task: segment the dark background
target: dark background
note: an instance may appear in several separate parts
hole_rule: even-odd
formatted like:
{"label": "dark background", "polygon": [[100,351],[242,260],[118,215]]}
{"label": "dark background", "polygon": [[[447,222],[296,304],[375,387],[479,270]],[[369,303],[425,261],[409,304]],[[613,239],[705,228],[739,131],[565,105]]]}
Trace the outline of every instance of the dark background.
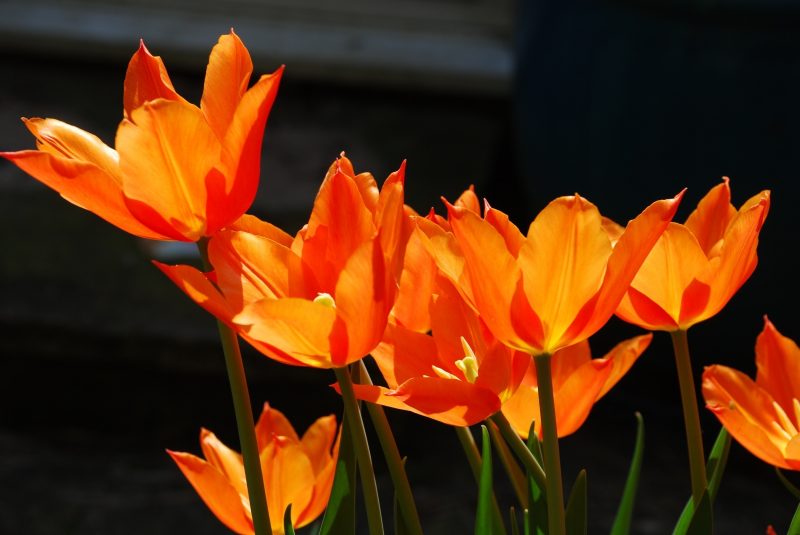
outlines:
{"label": "dark background", "polygon": [[[371,170],[380,181],[406,158],[408,203],[421,212],[439,205],[438,195],[454,198],[471,183],[524,229],[552,197],[577,191],[597,204],[603,213],[623,223],[653,201],[689,188],[677,220],[682,221],[706,191],[727,174],[737,206],[762,189],[773,189],[773,207],[762,233],[759,269],[721,314],[689,332],[697,378],[708,363],[728,364],[754,374],[753,347],[766,313],[785,335],[800,339],[796,318],[797,225],[791,204],[798,198],[798,105],[800,12],[791,3],[550,1],[517,4],[508,33],[493,36],[511,52],[516,71],[488,89],[475,80],[433,82],[423,74],[403,77],[365,74],[348,78],[306,67],[295,77],[290,62],[265,135],[261,188],[253,212],[293,232],[303,223],[326,167],[344,149],[358,170]],[[189,250],[164,248],[129,236],[69,204],[4,161],[0,166],[0,534],[225,533],[163,452],[165,448],[199,453],[199,427],[213,429],[228,445],[237,446],[228,388],[213,321],[148,263],[155,254],[176,261]],[[690,491],[677,385],[668,336],[657,332],[652,345],[625,379],[597,406],[583,429],[561,443],[567,487],[582,466],[589,468],[591,534],[609,530],[633,446],[635,409],[643,413],[647,427],[647,447],[633,533],[669,533]],[[20,150],[34,145],[18,117],[57,117],[111,141],[120,116],[122,79],[135,41],[122,53],[99,53],[37,35],[34,44],[18,34],[0,50],[0,150]],[[453,431],[415,416],[390,412],[428,534],[471,532],[475,492]],[[796,505],[769,468],[735,444],[717,505],[718,533],[762,533],[769,522],[784,533]],[[320,416],[341,410],[330,372],[284,367],[246,349],[245,360],[256,408],[264,401],[287,413],[300,431]],[[168,50],[150,48],[163,56],[178,91],[198,103],[207,51],[230,24],[223,21],[201,40],[208,45],[201,54],[182,54],[174,67]],[[638,330],[615,319],[592,340],[597,356]],[[287,59],[265,55],[256,60],[256,73],[270,72]],[[704,438],[709,448],[720,426],[704,412]],[[385,500],[391,497],[379,450],[375,450]]]}

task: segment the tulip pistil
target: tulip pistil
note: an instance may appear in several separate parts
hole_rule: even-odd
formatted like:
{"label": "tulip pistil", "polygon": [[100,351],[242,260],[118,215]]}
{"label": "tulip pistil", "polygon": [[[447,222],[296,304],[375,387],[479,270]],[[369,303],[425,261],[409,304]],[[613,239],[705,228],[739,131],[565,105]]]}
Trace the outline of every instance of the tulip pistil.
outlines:
{"label": "tulip pistil", "polygon": [[329,308],[336,308],[335,301],[333,297],[328,293],[323,292],[319,292],[313,300],[314,303],[322,305]]}

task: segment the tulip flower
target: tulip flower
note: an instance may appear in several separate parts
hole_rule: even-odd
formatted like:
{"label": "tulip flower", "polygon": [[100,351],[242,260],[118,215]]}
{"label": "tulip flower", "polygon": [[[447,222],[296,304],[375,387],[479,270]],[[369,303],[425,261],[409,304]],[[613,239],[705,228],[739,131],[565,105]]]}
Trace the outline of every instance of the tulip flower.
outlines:
{"label": "tulip flower", "polygon": [[755,381],[737,370],[721,365],[708,366],[703,375],[702,389],[707,408],[712,411],[732,436],[750,452],[762,460],[777,467],[792,470],[800,470],[800,367],[800,349],[794,341],[780,334],[771,322],[765,317],[765,325],[757,339],[755,348],[757,372]]}
{"label": "tulip flower", "polygon": [[548,354],[586,339],[604,325],[613,313],[638,269],[676,211],[681,195],[654,203],[632,221],[619,236],[609,234],[606,222],[594,205],[576,194],[554,200],[535,218],[526,237],[509,221],[506,215],[488,206],[484,217],[465,207],[448,205],[450,225],[465,262],[466,277],[456,272],[452,275],[468,281],[475,304],[486,324],[498,338],[511,347],[534,355]]}
{"label": "tulip flower", "polygon": [[670,223],[637,274],[616,313],[624,320],[650,330],[684,330],[718,313],[754,271],[757,263],[756,251],[759,234],[770,207],[770,191],[763,191],[749,199],[738,211],[731,205],[729,180],[725,177],[722,182],[710,190],[684,224]]}
{"label": "tulip flower", "polygon": [[432,335],[415,332],[399,325],[389,325],[383,343],[372,353],[388,386],[354,385],[355,395],[360,399],[417,413],[453,426],[470,426],[498,412],[503,402],[509,399],[521,381],[530,359],[526,354],[508,348],[494,338],[477,315],[463,300],[450,282],[440,277],[430,308]]}
{"label": "tulip flower", "polygon": [[[592,359],[588,340],[560,350],[553,355],[552,373],[558,438],[575,433],[587,418],[591,409],[628,371],[648,346],[652,338],[651,333],[626,340],[618,344],[602,358]],[[535,422],[537,435],[541,438],[542,432],[536,371],[532,361],[529,366],[520,386],[509,400],[504,403],[502,411],[516,432],[527,439],[531,423]]]}
{"label": "tulip flower", "polygon": [[[300,438],[282,413],[266,405],[256,425],[256,432],[272,529],[275,535],[283,535],[283,517],[287,506],[292,505],[292,525],[297,528],[308,525],[325,510],[332,487],[338,453],[337,424],[333,415],[317,419]],[[219,520],[235,533],[242,535],[250,535],[254,533],[241,455],[227,447],[210,431],[203,429],[199,437],[204,459],[189,453],[167,451],[202,499]]]}
{"label": "tulip flower", "polygon": [[282,68],[271,75],[263,76],[248,90],[253,65],[248,52],[237,35],[232,32],[221,37],[211,52],[200,107],[190,104],[176,92],[161,59],[151,55],[143,43],[130,61],[124,83],[124,118],[117,129],[115,150],[89,132],[55,119],[22,119],[36,139],[37,150],[0,153],[30,175],[59,192],[66,200],[93,213],[129,233],[151,239],[193,241],[213,235],[239,218],[251,206],[258,187],[263,131],[281,78]]}
{"label": "tulip flower", "polygon": [[340,368],[365,356],[380,343],[395,298],[402,259],[404,236],[407,223],[403,205],[404,166],[390,176],[380,191],[370,174],[356,175],[349,160],[342,155],[330,168],[322,184],[309,221],[294,238],[266,222],[247,216],[209,240],[208,255],[213,271],[205,274],[190,266],[168,266],[156,263],[189,297],[230,327],[264,354],[283,363],[323,368]]}

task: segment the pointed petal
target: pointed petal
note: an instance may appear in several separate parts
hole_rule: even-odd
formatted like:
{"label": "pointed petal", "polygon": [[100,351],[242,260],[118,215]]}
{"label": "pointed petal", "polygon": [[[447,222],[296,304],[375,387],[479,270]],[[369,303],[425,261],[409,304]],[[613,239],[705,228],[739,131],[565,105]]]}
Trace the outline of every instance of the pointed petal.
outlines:
{"label": "pointed petal", "polygon": [[308,366],[326,368],[331,367],[335,364],[331,361],[329,336],[332,330],[336,315],[335,309],[303,299],[293,298],[284,298],[276,300],[266,299],[248,305],[232,320],[235,324],[241,326],[249,337],[274,347]]}
{"label": "pointed petal", "polygon": [[400,384],[412,378],[432,373],[431,365],[438,365],[437,350],[433,338],[429,335],[413,331],[400,326],[390,324],[387,327],[383,342],[373,351],[372,355],[378,366],[385,381],[390,388],[395,388]]}
{"label": "pointed petal", "polygon": [[708,255],[712,249],[723,236],[728,225],[737,212],[730,202],[731,197],[728,177],[723,177],[723,181],[708,192],[699,203],[697,207],[688,218],[685,225],[694,235],[704,253]]}
{"label": "pointed petal", "polygon": [[315,478],[309,461],[301,444],[286,440],[278,440],[269,444],[261,453],[261,460],[271,524],[275,526],[282,526],[285,509],[292,503],[292,522],[294,526],[299,516],[308,505],[313,495]]}
{"label": "pointed petal", "polygon": [[623,298],[615,312],[618,317],[625,321],[649,330],[657,330],[672,331],[679,328],[678,323],[662,308],[656,303],[641,292],[631,286]]}
{"label": "pointed petal", "polygon": [[390,390],[379,386],[354,385],[356,397],[363,400],[416,413],[449,425],[466,426],[475,424],[500,410],[500,400],[496,395],[489,391],[469,383],[453,379],[445,379],[437,377],[415,377],[404,383],[396,390]]}
{"label": "pointed petal", "polygon": [[129,62],[125,77],[123,98],[124,112],[126,118],[130,118],[132,111],[147,102],[161,98],[162,99],[186,102],[175,90],[163,62],[159,56],[152,56],[141,40],[140,46]]}
{"label": "pointed petal", "polygon": [[595,359],[587,362],[574,371],[554,394],[556,411],[557,428],[559,437],[567,436],[575,432],[583,424],[597,399],[612,370],[611,362],[600,359]]}
{"label": "pointed petal", "polygon": [[487,201],[485,204],[485,220],[495,228],[503,237],[509,251],[516,259],[520,249],[525,241],[525,237],[519,230],[517,226],[513,224],[505,213],[491,207]]}
{"label": "pointed petal", "polygon": [[293,239],[293,237],[279,228],[269,223],[249,214],[245,214],[230,226],[230,230],[242,231],[257,235],[274,241],[286,247],[291,247]]}
{"label": "pointed petal", "polygon": [[[130,121],[124,120],[118,129],[116,145],[119,151],[124,193],[131,201],[138,201],[151,209],[188,240],[197,240],[206,233],[206,178],[218,161],[220,152],[219,143],[197,108],[179,102],[158,100],[133,110]],[[128,203],[135,216],[149,223],[139,205]]]}
{"label": "pointed petal", "polygon": [[207,311],[225,323],[231,324],[233,318],[238,311],[229,304],[225,297],[213,283],[209,280],[207,275],[190,266],[182,265],[171,266],[153,260],[154,265],[158,268],[195,302]]}
{"label": "pointed petal", "polygon": [[49,153],[55,157],[93,164],[105,173],[118,184],[122,184],[119,165],[119,157],[116,151],[101,141],[97,136],[76,127],[55,119],[47,119],[33,118],[31,119],[23,119],[24,124],[36,138],[37,146],[40,150]]}
{"label": "pointed petal", "polygon": [[397,296],[392,312],[392,316],[395,322],[411,330],[422,332],[430,331],[430,322],[429,303],[433,294],[436,269],[433,259],[428,252],[417,231],[413,231],[407,242]]}
{"label": "pointed petal", "polygon": [[591,360],[591,352],[589,342],[586,340],[559,350],[552,355],[551,364],[551,378],[554,391],[556,391],[566,382],[570,375],[577,371],[582,365]]}
{"label": "pointed petal", "polygon": [[385,182],[380,192],[378,203],[375,208],[374,219],[380,238],[381,247],[386,257],[390,259],[397,259],[392,263],[394,271],[400,271],[403,254],[403,246],[408,237],[406,233],[406,216],[404,212],[404,181],[406,164],[404,161],[398,170],[390,175]]}
{"label": "pointed petal", "polygon": [[386,261],[377,240],[372,240],[361,245],[347,261],[339,276],[334,295],[336,306],[337,323],[341,322],[346,336],[332,337],[331,348],[333,360],[341,365],[363,358],[377,346],[381,339],[387,323],[389,313],[394,304],[396,285],[392,276],[387,271]]}
{"label": "pointed petal", "polygon": [[506,247],[503,237],[487,222],[474,213],[459,207],[448,206],[449,218],[455,236],[464,256],[474,299],[483,319],[495,336],[508,345],[522,350],[531,347],[531,342],[522,338],[515,328],[510,312],[519,282],[522,276],[516,261]]}
{"label": "pointed petal", "polygon": [[281,411],[271,408],[269,403],[264,403],[262,412],[255,426],[255,429],[259,450],[265,449],[268,445],[279,437],[284,437],[293,442],[299,442],[300,440],[293,426]]}
{"label": "pointed petal", "polygon": [[788,414],[792,414],[793,399],[800,399],[800,374],[797,373],[800,368],[800,349],[794,341],[782,335],[766,317],[765,325],[756,342],[756,363],[757,367],[756,384],[768,391],[771,395]]}
{"label": "pointed petal", "polygon": [[708,409],[712,411],[733,437],[754,455],[772,465],[785,468],[792,468],[783,457],[783,448],[788,441],[774,430],[772,424],[777,418],[772,404],[774,400],[766,391],[759,387],[748,377],[740,372],[724,366],[715,365],[706,368],[703,374],[702,391]]}
{"label": "pointed petal", "polygon": [[247,90],[252,72],[253,66],[249,53],[237,35],[232,30],[231,33],[220,37],[217,43],[212,49],[207,67],[203,93],[200,106],[211,128],[220,139],[224,138],[240,100]]}
{"label": "pointed petal", "polygon": [[436,266],[446,278],[453,282],[468,302],[475,304],[468,272],[466,268],[465,259],[460,247],[453,234],[435,223],[425,218],[416,219],[416,227],[413,232],[434,261]]}
{"label": "pointed petal", "polygon": [[200,438],[200,444],[206,461],[216,468],[229,482],[240,496],[247,496],[247,487],[243,463],[241,455],[237,452],[229,448],[224,444],[211,432],[202,428]]}
{"label": "pointed petal", "polygon": [[619,343],[607,354],[602,358],[611,360],[611,371],[596,399],[600,399],[626,374],[639,357],[648,347],[652,339],[652,333],[635,337]]}
{"label": "pointed petal", "polygon": [[454,205],[463,208],[479,215],[481,214],[481,209],[480,202],[475,192],[474,185],[470,185],[470,187],[461,194],[455,202]]}
{"label": "pointed petal", "polygon": [[215,230],[226,227],[242,215],[252,205],[259,183],[263,136],[269,113],[276,97],[283,68],[279,68],[274,74],[262,76],[257,83],[243,95],[223,139],[222,163],[220,170],[224,180],[222,185],[208,197],[209,227]]}
{"label": "pointed petal", "polygon": [[167,451],[202,499],[218,519],[230,529],[239,535],[250,535],[254,533],[252,522],[242,503],[242,498],[224,476],[214,467],[202,459],[187,453],[175,452]]}
{"label": "pointed petal", "polygon": [[672,219],[683,195],[682,192],[673,198],[654,202],[633,220],[629,222],[624,233],[618,240],[608,261],[607,270],[590,319],[580,331],[574,335],[574,340],[585,339],[605,324],[619,304],[631,283],[653,247]]}
{"label": "pointed petal", "polygon": [[308,428],[301,439],[301,443],[311,464],[315,476],[319,475],[332,459],[331,454],[331,449],[337,434],[337,424],[335,415],[329,415],[318,419]]}
{"label": "pointed petal", "polygon": [[543,323],[545,336],[544,351],[553,352],[559,339],[572,323],[582,308],[599,290],[612,249],[610,240],[602,227],[600,213],[594,205],[576,195],[557,199],[549,204],[536,218],[531,225],[525,242],[519,252],[518,262],[523,274],[524,290],[528,301]]}
{"label": "pointed petal", "polygon": [[338,455],[338,448],[339,440],[337,439],[334,450],[327,463],[323,466],[321,470],[315,474],[316,479],[311,500],[305,509],[299,513],[295,525],[299,528],[307,525],[315,520],[326,509],[329,499],[333,483]]}

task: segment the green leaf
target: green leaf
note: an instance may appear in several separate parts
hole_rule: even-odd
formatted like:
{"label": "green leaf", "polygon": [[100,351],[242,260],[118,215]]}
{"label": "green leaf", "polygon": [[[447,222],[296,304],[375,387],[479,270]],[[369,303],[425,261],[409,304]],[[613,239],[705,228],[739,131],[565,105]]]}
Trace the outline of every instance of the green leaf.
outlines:
{"label": "green leaf", "polygon": [[356,459],[354,446],[352,440],[347,416],[343,416],[342,421],[339,452],[333,484],[329,500],[318,535],[346,535],[355,534],[356,524],[355,508],[356,504]]}
{"label": "green leaf", "polygon": [[[548,516],[545,489],[539,486],[529,472],[528,479],[529,501],[530,507],[525,514],[525,527],[526,531],[525,535],[546,535],[548,528]],[[540,464],[542,464],[542,457],[541,446],[535,431],[535,422],[531,422],[527,443],[528,448]]]}
{"label": "green leaf", "polygon": [[585,469],[580,471],[571,490],[566,509],[566,531],[567,535],[587,535],[587,514],[588,510],[587,489],[587,473]]}
{"label": "green leaf", "polygon": [[289,504],[285,512],[284,517],[284,529],[285,535],[295,535],[295,533],[291,517],[291,509],[293,505]]}
{"label": "green leaf", "polygon": [[642,415],[636,411],[637,428],[634,451],[625,485],[618,509],[611,530],[610,535],[629,535],[630,529],[635,501],[642,464],[644,451],[644,437],[645,429]]}
{"label": "green leaf", "polygon": [[719,489],[729,454],[731,439],[725,428],[722,428],[719,433],[709,456],[706,468],[710,480],[707,487],[696,510],[691,497],[685,506],[673,532],[673,535],[687,535],[691,533],[703,534],[703,531],[690,531],[704,527],[713,530],[713,504]]}
{"label": "green leaf", "polygon": [[[395,491],[393,503],[393,514],[395,531],[393,532],[397,535],[408,535],[412,533],[408,526],[404,516],[401,512],[397,493]],[[402,464],[404,471],[407,458],[402,458]]]}
{"label": "green leaf", "polygon": [[475,535],[493,535],[491,518],[493,489],[492,486],[492,458],[491,443],[488,430],[485,426],[481,426],[482,436],[482,463],[479,484],[478,503],[476,516],[475,531]]}
{"label": "green leaf", "polygon": [[789,528],[786,535],[800,535],[800,504],[799,504]]}

